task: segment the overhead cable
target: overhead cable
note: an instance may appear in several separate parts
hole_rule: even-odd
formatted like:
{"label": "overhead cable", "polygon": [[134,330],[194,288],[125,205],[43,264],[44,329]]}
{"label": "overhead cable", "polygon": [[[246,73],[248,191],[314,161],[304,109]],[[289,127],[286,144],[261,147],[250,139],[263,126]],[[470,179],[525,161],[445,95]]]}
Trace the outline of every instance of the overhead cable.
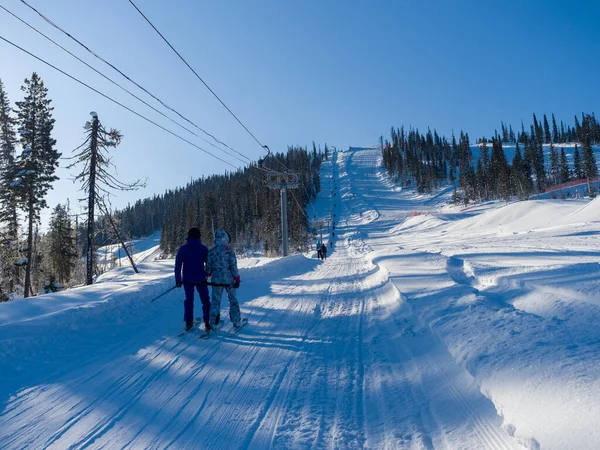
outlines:
{"label": "overhead cable", "polygon": [[[237,151],[202,128],[170,106],[158,97],[150,92],[111,63],[99,55],[79,40],[58,25],[34,7],[29,4],[24,0],[20,1],[32,10],[37,14],[45,21],[52,26],[64,34],[78,44],[95,57],[103,62],[140,89],[160,103],[164,107],[175,113],[181,118],[211,138],[216,142],[241,156],[249,162],[252,162],[247,156]],[[218,148],[207,141],[205,141],[214,147]]]}
{"label": "overhead cable", "polygon": [[[234,118],[257,143],[270,155],[271,153],[267,145],[262,144],[254,134],[250,131],[214,91],[194,69],[190,65],[165,37],[148,18],[138,7],[132,0],[128,0],[130,3],[145,20],[182,61],[211,93]],[[278,162],[286,171],[291,172],[291,170],[281,161],[276,157],[273,159]]]}
{"label": "overhead cable", "polygon": [[9,40],[0,35],[0,39],[34,58],[61,73],[71,79],[84,86],[112,102],[168,133],[191,145],[196,148],[222,162],[232,167],[238,171],[239,167],[234,165],[205,149],[188,140],[139,113],[96,89],[82,81],[55,66]]}
{"label": "overhead cable", "polygon": [[198,134],[176,121],[153,106],[104,74],[89,64],[37,29],[1,5],[0,8],[2,9],[42,36],[67,53],[92,70],[114,85],[118,87],[159,114],[188,132],[197,137],[218,150],[227,154],[231,157],[238,160],[244,164],[248,163],[235,155],[222,148],[215,145]]}
{"label": "overhead cable", "polygon": [[210,87],[198,74],[181,55],[154,25],[135,4],[132,0],[128,0],[131,4],[146,21],[175,53],[193,73],[211,93],[222,105],[235,119],[257,143],[264,149],[268,151],[268,147],[260,142],[256,137],[241,121],[232,111]]}

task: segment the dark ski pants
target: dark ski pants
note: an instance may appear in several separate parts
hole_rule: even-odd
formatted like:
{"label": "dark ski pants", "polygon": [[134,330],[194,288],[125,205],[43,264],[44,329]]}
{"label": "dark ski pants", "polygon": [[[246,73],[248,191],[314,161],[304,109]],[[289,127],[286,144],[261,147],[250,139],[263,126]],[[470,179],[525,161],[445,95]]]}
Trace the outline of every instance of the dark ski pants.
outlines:
{"label": "dark ski pants", "polygon": [[194,287],[198,291],[202,306],[203,319],[205,322],[210,320],[210,308],[211,304],[207,284],[196,284],[184,283],[185,298],[184,305],[184,321],[194,321]]}

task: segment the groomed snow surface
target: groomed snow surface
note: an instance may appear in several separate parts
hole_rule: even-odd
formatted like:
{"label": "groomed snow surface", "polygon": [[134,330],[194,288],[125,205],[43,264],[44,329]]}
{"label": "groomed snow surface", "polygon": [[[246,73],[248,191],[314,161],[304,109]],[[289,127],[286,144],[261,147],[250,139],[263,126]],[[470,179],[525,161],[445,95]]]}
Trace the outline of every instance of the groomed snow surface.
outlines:
{"label": "groomed snow surface", "polygon": [[336,449],[600,449],[600,202],[542,200],[509,204],[490,203],[467,209],[447,206],[449,190],[427,197],[393,186],[381,169],[381,156],[377,148],[353,148],[336,154],[322,165],[322,190],[309,215],[336,216],[336,234],[326,262],[318,261],[314,252],[280,259],[250,258],[240,260],[242,284],[237,294],[249,323],[239,334],[231,334],[229,324],[208,340],[198,340],[199,330],[177,338],[182,327],[183,292],[176,289],[153,303],[151,299],[173,285],[173,260],[156,261],[156,247],[138,242],[139,275],[124,266],[103,274],[96,285],[0,304],[0,448],[213,449],[321,448]]}

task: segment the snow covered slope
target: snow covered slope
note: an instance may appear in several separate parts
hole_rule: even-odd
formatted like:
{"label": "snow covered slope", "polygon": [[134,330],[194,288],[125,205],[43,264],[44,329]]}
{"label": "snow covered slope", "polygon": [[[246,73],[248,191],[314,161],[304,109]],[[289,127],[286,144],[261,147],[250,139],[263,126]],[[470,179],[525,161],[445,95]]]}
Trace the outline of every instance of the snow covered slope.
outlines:
{"label": "snow covered slope", "polygon": [[470,449],[599,449],[600,339],[599,220],[597,203],[539,201],[506,205],[487,205],[465,211],[441,206],[446,192],[436,196],[420,196],[393,186],[380,168],[380,152],[373,148],[354,148],[336,154],[322,165],[322,191],[310,214],[336,218],[336,234],[326,262],[311,254],[271,260],[254,258],[240,260],[242,284],[237,294],[249,323],[239,334],[230,334],[228,326],[210,340],[198,340],[199,331],[177,338],[183,324],[183,293],[176,289],[153,303],[149,300],[173,285],[173,261],[154,261],[149,247],[136,276],[126,267],[108,271],[96,285],[0,305],[0,449],[28,448],[253,449],[277,448]]}

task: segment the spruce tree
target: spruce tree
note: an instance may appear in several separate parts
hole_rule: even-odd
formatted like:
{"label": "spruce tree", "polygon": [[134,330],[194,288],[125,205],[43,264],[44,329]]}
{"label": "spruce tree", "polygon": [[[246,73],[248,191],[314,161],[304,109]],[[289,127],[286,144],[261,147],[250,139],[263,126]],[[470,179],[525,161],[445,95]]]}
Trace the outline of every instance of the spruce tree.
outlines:
{"label": "spruce tree", "polygon": [[588,185],[588,189],[590,197],[595,197],[595,192],[593,186],[592,181],[598,177],[598,170],[591,143],[592,139],[592,133],[590,123],[590,116],[584,116],[581,132],[582,142],[582,162],[583,176],[587,179]]}
{"label": "spruce tree", "polygon": [[522,200],[527,199],[531,193],[533,189],[531,178],[524,160],[523,160],[518,143],[517,142],[515,153],[512,164],[511,173],[511,183],[514,189],[515,194]]}
{"label": "spruce tree", "polygon": [[545,113],[543,117],[543,121],[544,135],[545,143],[551,143],[552,141],[551,132],[550,134],[550,129],[546,114]]}
{"label": "spruce tree", "polygon": [[560,169],[559,168],[559,156],[557,151],[551,142],[549,147],[550,155],[550,167],[549,176],[553,185],[559,184]]}
{"label": "spruce tree", "polygon": [[19,228],[18,217],[18,191],[14,180],[16,172],[14,169],[15,153],[18,142],[15,129],[16,119],[12,117],[10,103],[1,80],[0,81],[0,223],[3,227],[0,243],[0,262],[2,273],[2,283],[0,287],[12,293],[19,280],[19,268],[14,265],[18,257],[18,232]]}
{"label": "spruce tree", "polygon": [[574,118],[574,122],[575,126],[574,127],[575,139],[571,139],[571,141],[576,140],[579,142],[582,142],[581,126],[579,122],[578,118],[575,114]]}
{"label": "spruce tree", "polygon": [[510,173],[504,152],[501,140],[498,136],[492,140],[492,152],[490,169],[492,181],[491,186],[496,197],[500,197],[507,200],[510,198]]}
{"label": "spruce tree", "polygon": [[564,148],[561,148],[560,157],[559,167],[560,175],[560,183],[565,183],[569,181],[570,181],[570,173],[567,158],[565,153]]}
{"label": "spruce tree", "polygon": [[33,254],[34,225],[39,222],[41,209],[47,207],[45,197],[53,182],[59,178],[54,174],[61,154],[54,148],[56,142],[51,135],[54,124],[52,113],[51,101],[48,97],[48,91],[40,77],[34,72],[30,79],[25,79],[22,89],[25,93],[24,101],[16,102],[17,108],[20,139],[24,151],[16,158],[14,177],[20,200],[20,206],[26,214],[27,226],[27,238],[24,294],[27,298],[32,290],[31,281],[32,260]]}
{"label": "spruce tree", "polygon": [[574,154],[574,166],[573,170],[574,176],[576,180],[581,180],[583,177],[583,172],[580,153],[577,145],[575,145]]}
{"label": "spruce tree", "polygon": [[52,272],[49,276],[49,281],[57,280],[63,285],[69,282],[71,278],[71,271],[75,265],[75,261],[77,257],[77,251],[75,247],[75,236],[72,222],[70,218],[68,209],[64,206],[59,204],[54,209],[50,220],[48,237],[49,243],[49,258],[51,262]]}
{"label": "spruce tree", "polygon": [[509,128],[509,141],[512,142],[516,142],[516,139],[515,134],[512,128],[512,125],[510,125]]}
{"label": "spruce tree", "polygon": [[544,162],[544,157],[542,141],[543,137],[541,129],[535,118],[535,113],[534,115],[534,125],[531,126],[531,133],[529,143],[529,147],[526,147],[526,152],[530,159],[528,162],[531,166],[536,179],[536,185],[538,192],[544,192],[546,185],[546,174]]}
{"label": "spruce tree", "polygon": [[557,124],[553,112],[551,116],[552,118],[552,140],[555,144],[556,143],[560,142],[560,139]]}
{"label": "spruce tree", "polygon": [[482,190],[482,198],[485,202],[489,199],[490,169],[490,162],[488,150],[487,145],[487,139],[483,138],[480,149],[481,154],[480,158],[481,164],[481,179],[480,179]]}

